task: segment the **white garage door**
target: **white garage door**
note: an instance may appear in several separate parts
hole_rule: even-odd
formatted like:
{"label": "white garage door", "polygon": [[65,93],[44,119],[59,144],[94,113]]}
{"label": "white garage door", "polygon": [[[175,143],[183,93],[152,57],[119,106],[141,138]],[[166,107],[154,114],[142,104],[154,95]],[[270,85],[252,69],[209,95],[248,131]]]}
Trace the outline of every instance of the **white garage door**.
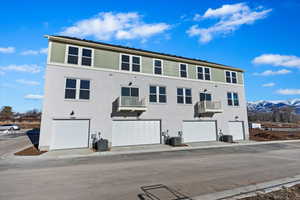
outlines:
{"label": "white garage door", "polygon": [[159,144],[161,136],[160,131],[160,121],[158,120],[131,120],[125,121],[121,120],[119,121],[113,121],[112,134],[112,146],[126,146],[131,145],[152,144]]}
{"label": "white garage door", "polygon": [[229,134],[233,136],[233,140],[243,140],[244,138],[243,122],[241,121],[237,121],[233,122],[228,122],[229,130]]}
{"label": "white garage door", "polygon": [[211,141],[216,141],[216,122],[214,121],[184,121],[183,124],[183,138],[185,143],[192,142]]}
{"label": "white garage door", "polygon": [[50,148],[51,150],[58,149],[82,148],[87,148],[88,146],[89,130],[89,120],[53,120],[52,133],[52,140]]}

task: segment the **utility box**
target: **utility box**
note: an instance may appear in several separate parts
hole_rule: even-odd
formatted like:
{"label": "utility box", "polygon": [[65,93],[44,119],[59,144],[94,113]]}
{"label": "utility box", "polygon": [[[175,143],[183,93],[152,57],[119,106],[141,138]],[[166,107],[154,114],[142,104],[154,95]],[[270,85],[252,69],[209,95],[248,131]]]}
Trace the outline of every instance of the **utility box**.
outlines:
{"label": "utility box", "polygon": [[104,139],[99,139],[101,140],[97,140],[94,144],[94,147],[96,151],[108,151],[109,149],[108,144],[108,140]]}
{"label": "utility box", "polygon": [[182,144],[182,138],[180,137],[170,137],[168,140],[168,144],[172,146],[181,146]]}

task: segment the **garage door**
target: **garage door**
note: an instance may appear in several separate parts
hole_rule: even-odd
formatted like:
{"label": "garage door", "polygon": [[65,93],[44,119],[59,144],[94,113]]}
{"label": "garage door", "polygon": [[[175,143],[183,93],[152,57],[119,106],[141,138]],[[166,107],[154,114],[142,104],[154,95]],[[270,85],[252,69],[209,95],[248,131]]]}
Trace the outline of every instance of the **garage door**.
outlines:
{"label": "garage door", "polygon": [[216,133],[216,122],[214,121],[184,121],[183,124],[183,138],[185,143],[192,142],[211,141],[216,141],[217,138]]}
{"label": "garage door", "polygon": [[243,140],[244,138],[244,133],[243,122],[241,121],[235,121],[233,122],[228,122],[229,130],[229,134],[233,136],[233,140]]}
{"label": "garage door", "polygon": [[87,148],[88,146],[89,132],[89,120],[53,120],[52,133],[52,140],[50,148],[51,150],[60,149],[81,148]]}
{"label": "garage door", "polygon": [[124,120],[120,121],[113,121],[112,134],[112,146],[126,146],[131,145],[152,144],[159,144],[161,136],[160,131],[160,121],[158,120]]}

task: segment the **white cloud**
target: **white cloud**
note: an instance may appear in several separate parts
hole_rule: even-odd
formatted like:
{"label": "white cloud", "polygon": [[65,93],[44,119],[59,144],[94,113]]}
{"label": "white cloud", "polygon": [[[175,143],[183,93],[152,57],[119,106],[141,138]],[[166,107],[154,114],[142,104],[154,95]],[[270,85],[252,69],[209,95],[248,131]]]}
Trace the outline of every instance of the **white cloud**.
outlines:
{"label": "white cloud", "polygon": [[268,83],[262,84],[262,87],[271,87],[275,86],[275,83],[272,82]]}
{"label": "white cloud", "polygon": [[16,81],[16,82],[27,85],[39,85],[40,83],[36,81],[25,80],[23,79],[19,79],[17,80]]}
{"label": "white cloud", "polygon": [[280,89],[275,92],[282,95],[300,95],[300,89]]}
{"label": "white cloud", "polygon": [[216,18],[220,20],[213,25],[207,28],[200,28],[199,25],[194,25],[189,28],[187,32],[190,37],[194,36],[198,36],[201,43],[206,43],[212,40],[215,36],[220,35],[225,35],[229,33],[233,32],[239,28],[243,25],[249,24],[253,24],[257,20],[265,18],[272,9],[263,9],[262,7],[258,7],[254,9],[252,9],[244,3],[240,3],[236,4],[228,5],[223,5],[222,7],[215,9],[209,8],[201,18],[199,14],[195,15],[194,19],[198,20],[200,18],[205,19],[212,18]]}
{"label": "white cloud", "polygon": [[39,50],[28,50],[21,52],[21,55],[34,55],[43,54],[47,54],[48,52],[48,48],[42,48]]}
{"label": "white cloud", "polygon": [[25,99],[38,100],[43,98],[43,95],[35,94],[29,94],[24,97]]}
{"label": "white cloud", "polygon": [[169,24],[163,23],[146,23],[142,21],[142,16],[135,12],[123,13],[101,12],[96,16],[92,18],[83,20],[76,22],[73,26],[65,28],[60,34],[65,35],[71,36],[80,37],[92,36],[99,40],[124,39],[146,39],[150,37],[164,32],[171,27]]}
{"label": "white cloud", "polygon": [[12,65],[4,66],[0,66],[0,70],[5,71],[13,71],[20,72],[35,73],[39,73],[41,71],[41,67],[37,65],[33,64],[26,64],[22,65]]}
{"label": "white cloud", "polygon": [[5,73],[6,72],[0,71],[0,76],[4,75]]}
{"label": "white cloud", "polygon": [[13,47],[0,47],[0,53],[14,53],[15,52],[15,48]]}
{"label": "white cloud", "polygon": [[291,71],[289,70],[283,69],[281,70],[275,71],[269,70],[263,71],[265,72],[258,73],[254,73],[254,75],[261,76],[267,76],[278,75],[282,75],[291,73]]}
{"label": "white cloud", "polygon": [[300,68],[300,57],[295,56],[291,55],[270,54],[269,54],[262,54],[262,55],[255,58],[254,58],[252,62],[255,64],[266,64],[276,66],[292,67],[296,68]]}

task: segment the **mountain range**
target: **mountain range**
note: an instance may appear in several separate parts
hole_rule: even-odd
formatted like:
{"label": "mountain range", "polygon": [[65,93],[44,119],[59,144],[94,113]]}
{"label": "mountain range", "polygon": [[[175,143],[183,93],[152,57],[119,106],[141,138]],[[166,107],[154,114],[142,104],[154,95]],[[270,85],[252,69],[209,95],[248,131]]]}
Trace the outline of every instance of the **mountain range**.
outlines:
{"label": "mountain range", "polygon": [[280,108],[288,106],[294,108],[296,113],[299,114],[300,114],[300,99],[294,99],[290,100],[284,100],[272,101],[260,100],[262,101],[248,102],[247,104],[248,110],[254,112],[271,112],[275,106],[275,108]]}

